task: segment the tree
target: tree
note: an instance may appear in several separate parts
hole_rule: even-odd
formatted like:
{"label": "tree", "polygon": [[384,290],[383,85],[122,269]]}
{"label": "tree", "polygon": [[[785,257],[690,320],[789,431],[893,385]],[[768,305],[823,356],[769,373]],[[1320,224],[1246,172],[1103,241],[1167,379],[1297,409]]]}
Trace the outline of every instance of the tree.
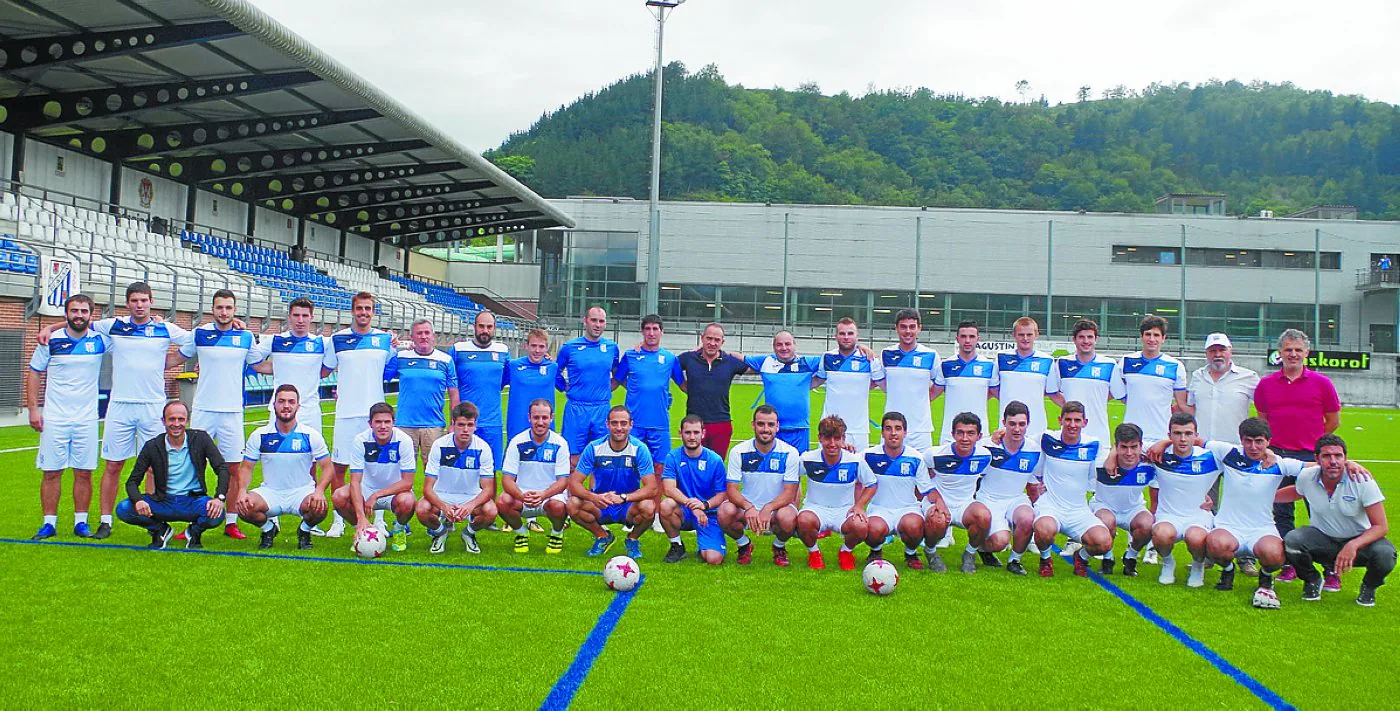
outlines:
{"label": "tree", "polygon": [[1079,88],[1077,92],[1077,100],[1081,103],[1089,101],[1091,94],[1091,86],[1085,85]]}
{"label": "tree", "polygon": [[1027,103],[1027,96],[1030,90],[1030,84],[1028,80],[1023,79],[1016,82],[1015,88],[1017,92],[1021,97],[1023,103]]}
{"label": "tree", "polygon": [[492,162],[499,168],[517,180],[524,182],[532,180],[534,175],[535,159],[527,155],[505,155],[491,157]]}

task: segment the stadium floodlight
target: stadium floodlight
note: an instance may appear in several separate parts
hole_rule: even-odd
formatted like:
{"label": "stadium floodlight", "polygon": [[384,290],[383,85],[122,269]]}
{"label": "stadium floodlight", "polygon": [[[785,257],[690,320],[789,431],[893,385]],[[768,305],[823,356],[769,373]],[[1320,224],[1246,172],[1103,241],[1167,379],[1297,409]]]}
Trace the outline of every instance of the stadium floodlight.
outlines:
{"label": "stadium floodlight", "polygon": [[648,261],[647,286],[644,300],[646,313],[657,313],[659,304],[659,233],[659,199],[661,159],[661,118],[663,87],[663,57],[664,25],[667,14],[686,0],[645,0],[645,4],[657,20],[656,55],[654,70],[654,93],[651,172],[650,180]]}

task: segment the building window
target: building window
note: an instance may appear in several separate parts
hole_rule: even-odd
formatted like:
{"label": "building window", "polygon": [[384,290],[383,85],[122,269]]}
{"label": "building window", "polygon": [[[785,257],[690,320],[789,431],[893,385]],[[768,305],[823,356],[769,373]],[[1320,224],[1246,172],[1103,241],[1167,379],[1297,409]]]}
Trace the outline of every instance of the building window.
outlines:
{"label": "building window", "polygon": [[[1187,265],[1191,267],[1202,266],[1289,269],[1313,269],[1314,254],[1313,250],[1250,250],[1246,249],[1189,247],[1186,252]],[[1180,265],[1180,247],[1141,245],[1114,245],[1112,249],[1112,263]],[[1341,252],[1321,252],[1320,268],[1324,270],[1339,270],[1341,266]]]}

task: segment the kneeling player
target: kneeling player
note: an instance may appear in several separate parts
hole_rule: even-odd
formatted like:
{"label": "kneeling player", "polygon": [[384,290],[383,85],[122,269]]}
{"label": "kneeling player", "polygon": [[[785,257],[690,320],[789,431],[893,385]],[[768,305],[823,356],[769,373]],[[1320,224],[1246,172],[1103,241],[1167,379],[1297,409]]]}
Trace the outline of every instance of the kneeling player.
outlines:
{"label": "kneeling player", "polygon": [[[574,471],[569,480],[570,491],[569,514],[577,523],[595,536],[595,542],[586,554],[590,556],[602,556],[613,544],[617,537],[605,526],[616,523],[633,525],[625,541],[627,554],[634,559],[643,557],[638,538],[650,527],[656,512],[656,497],[659,490],[656,474],[649,450],[637,439],[630,436],[632,422],[630,412],[623,406],[614,406],[607,412],[608,436],[591,442],[580,455]],[[584,483],[590,476],[593,480],[591,489]]]}
{"label": "kneeling player", "polygon": [[461,536],[467,552],[475,554],[481,552],[475,533],[491,524],[497,513],[494,503],[495,483],[493,451],[485,440],[475,435],[478,410],[472,402],[461,402],[451,410],[452,428],[450,433],[434,441],[426,459],[423,497],[417,502],[417,518],[426,526],[431,539],[429,554],[440,554],[445,550],[446,540],[458,522],[465,522]]}
{"label": "kneeling player", "polygon": [[930,537],[930,532],[939,525],[946,531],[948,513],[941,503],[929,505],[926,520],[923,500],[933,488],[919,451],[904,444],[906,420],[902,413],[891,411],[883,416],[881,426],[882,443],[862,452],[862,478],[876,480],[876,491],[869,501],[867,544],[871,547],[871,559],[883,559],[882,548],[887,536],[895,531],[904,544],[905,561],[910,569],[921,570],[925,567],[918,557],[918,547],[923,540],[930,568],[936,572],[946,572],[946,567],[934,551],[934,546],[941,537]]}
{"label": "kneeling player", "polygon": [[415,471],[415,449],[411,438],[395,426],[394,409],[381,401],[370,408],[370,428],[356,435],[349,446],[348,482],[333,493],[332,502],[343,518],[356,521],[357,535],[371,525],[375,511],[392,511],[396,520],[391,532],[391,548],[396,551],[406,551],[406,525],[412,517],[417,506],[413,491]]}
{"label": "kneeling player", "polygon": [[[296,386],[285,383],[275,389],[273,404],[274,421],[253,431],[247,440],[237,483],[231,488],[235,492],[230,508],[244,520],[261,528],[260,549],[271,549],[277,536],[277,516],[298,514],[303,520],[297,531],[298,549],[311,550],[311,530],[327,516],[326,492],[334,475],[329,449],[319,432],[299,423],[300,399]],[[254,466],[262,463],[263,484],[249,492]],[[314,465],[319,468],[319,476],[314,480],[308,475]]]}
{"label": "kneeling player", "polygon": [[1042,436],[1041,449],[1044,455],[1043,480],[1045,491],[1036,501],[1035,539],[1041,554],[1039,574],[1043,577],[1053,577],[1052,548],[1057,534],[1062,533],[1082,546],[1075,556],[1074,573],[1079,576],[1088,576],[1088,557],[1106,553],[1112,545],[1112,536],[1108,528],[1093,513],[1086,501],[1089,484],[1093,479],[1095,469],[1106,457],[1099,440],[1082,435],[1087,421],[1083,404],[1077,401],[1068,401],[1062,407],[1060,417],[1061,430],[1047,431]]}
{"label": "kneeling player", "polygon": [[980,478],[989,465],[991,458],[990,452],[978,444],[982,434],[980,417],[970,411],[956,414],[952,421],[953,442],[924,452],[923,463],[931,473],[934,490],[929,493],[929,499],[936,509],[940,504],[948,513],[946,521],[941,515],[929,518],[929,540],[941,541],[951,525],[963,528],[968,532],[968,544],[963,554],[960,569],[964,573],[976,573],[976,553],[984,545],[991,526],[991,511],[986,505],[974,499]]}
{"label": "kneeling player", "polygon": [[728,453],[727,470],[727,502],[721,504],[718,513],[721,526],[736,542],[738,564],[747,565],[752,561],[752,544],[745,530],[760,534],[771,532],[776,536],[773,551],[773,564],[784,567],[789,564],[785,543],[795,530],[797,513],[794,503],[798,497],[800,454],[793,446],[778,439],[779,421],[777,410],[765,403],[754,410],[752,424],[754,437],[734,445]]}
{"label": "kneeling player", "polygon": [[[861,469],[861,457],[845,450],[845,423],[840,417],[832,415],[821,419],[818,428],[819,449],[805,452],[801,455],[802,466],[808,482],[805,502],[796,519],[796,534],[808,549],[808,565],[814,569],[824,569],[825,562],[816,542],[821,533],[838,530],[844,539],[837,557],[841,570],[853,570],[855,566],[853,547],[868,538],[869,529],[866,508],[876,489],[876,480],[868,469]],[[857,495],[857,482],[861,489]]]}
{"label": "kneeling player", "polygon": [[1029,426],[1029,408],[1022,402],[1013,400],[1006,405],[1003,415],[1003,436],[999,443],[985,438],[980,444],[990,453],[990,464],[984,472],[975,499],[988,508],[991,518],[989,532],[981,554],[984,564],[995,567],[1000,564],[994,553],[1011,545],[1011,552],[1006,566],[1008,573],[1026,575],[1021,559],[1031,540],[1035,515],[1027,488],[1041,477],[1043,457],[1038,442],[1032,442],[1026,437]]}
{"label": "kneeling player", "polygon": [[[1142,456],[1142,429],[1131,423],[1121,423],[1114,430],[1115,450],[1103,467],[1097,467],[1095,489],[1090,505],[1096,515],[1108,528],[1112,536],[1117,528],[1124,530],[1130,537],[1124,560],[1123,576],[1137,577],[1138,555],[1151,539],[1154,517],[1144,501],[1143,487],[1150,486],[1154,510],[1156,502],[1155,467]],[[1113,550],[1104,554],[1100,571],[1106,575],[1111,574],[1114,567]]]}
{"label": "kneeling player", "polygon": [[718,521],[718,509],[727,498],[724,462],[717,453],[703,446],[704,430],[703,418],[689,414],[681,422],[679,431],[683,445],[669,452],[664,462],[662,480],[665,496],[660,503],[660,519],[664,530],[670,540],[670,549],[663,562],[678,562],[686,556],[686,549],[679,536],[682,531],[695,530],[699,558],[710,565],[722,564],[725,554],[725,535]]}
{"label": "kneeling player", "polygon": [[570,451],[567,441],[553,430],[553,401],[541,398],[531,401],[528,408],[529,428],[512,437],[503,460],[501,484],[502,492],[496,499],[500,515],[514,532],[514,553],[529,552],[529,532],[523,519],[544,515],[549,519],[552,527],[547,539],[546,554],[559,554],[562,550],[564,529],[568,515],[568,490]]}

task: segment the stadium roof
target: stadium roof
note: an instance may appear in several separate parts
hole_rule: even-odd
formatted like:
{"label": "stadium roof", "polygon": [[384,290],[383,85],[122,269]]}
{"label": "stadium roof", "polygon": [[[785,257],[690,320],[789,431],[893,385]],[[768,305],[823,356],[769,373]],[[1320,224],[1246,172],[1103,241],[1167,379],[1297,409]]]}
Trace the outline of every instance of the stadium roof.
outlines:
{"label": "stadium roof", "polygon": [[71,149],[381,241],[407,246],[556,226],[573,226],[573,219],[497,167],[432,126],[244,0],[3,0],[0,4],[0,129]]}

